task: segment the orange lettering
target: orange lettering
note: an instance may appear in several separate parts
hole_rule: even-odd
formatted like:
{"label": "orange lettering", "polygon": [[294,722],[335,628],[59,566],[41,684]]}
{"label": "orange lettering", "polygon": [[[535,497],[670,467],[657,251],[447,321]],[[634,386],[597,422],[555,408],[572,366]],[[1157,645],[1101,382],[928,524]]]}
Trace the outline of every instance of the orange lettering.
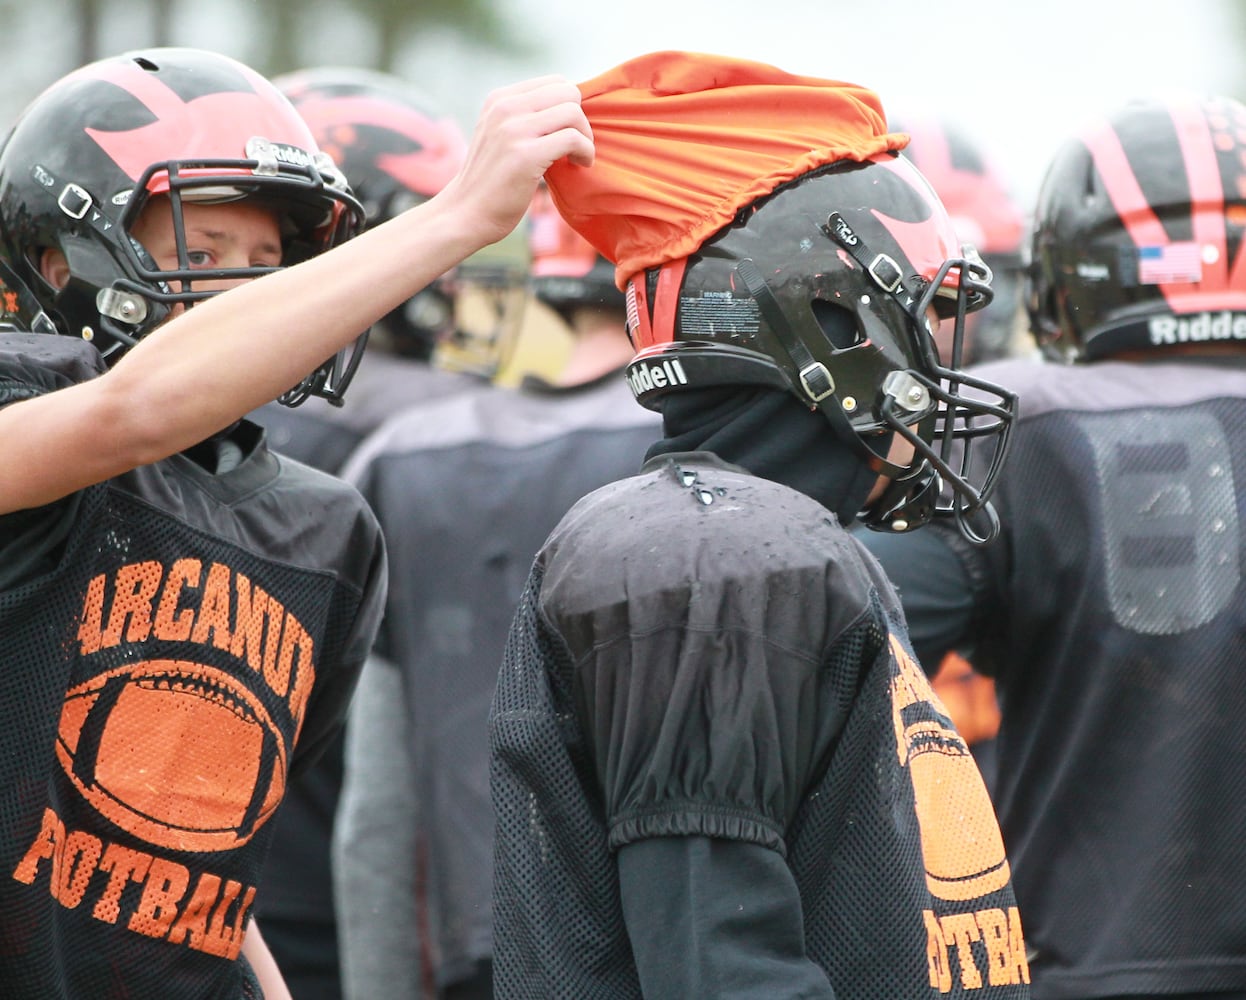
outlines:
{"label": "orange lettering", "polygon": [[218,649],[229,650],[231,642],[230,621],[230,610],[231,596],[229,567],[215,562],[209,570],[205,584],[203,598],[190,640],[199,644],[207,644],[210,631],[213,643]]}
{"label": "orange lettering", "polygon": [[73,831],[67,837],[58,879],[52,894],[67,908],[72,910],[79,905],[100,859],[103,845],[98,838],[84,831]]}
{"label": "orange lettering", "polygon": [[189,937],[188,945],[201,950],[201,943],[207,935],[207,924],[209,915],[219,894],[221,882],[219,877],[210,873],[205,873],[200,876],[190,900],[169,933],[168,940],[175,944],[181,943]]}
{"label": "orange lettering", "polygon": [[245,575],[237,574],[235,581],[237,597],[237,606],[234,630],[230,648],[231,654],[238,658],[245,658],[252,669],[258,672],[263,668],[261,659],[265,644],[265,623],[268,618],[269,596],[263,589],[257,586],[252,591],[251,582]]}
{"label": "orange lettering", "polygon": [[102,608],[105,586],[105,578],[102,574],[93,578],[88,585],[78,635],[81,653],[85,655],[96,652],[100,649],[103,637]]}
{"label": "orange lettering", "polygon": [[64,827],[59,818],[51,808],[45,808],[40,831],[26,854],[14,870],[13,877],[17,880],[26,884],[32,884],[37,875],[40,862],[53,858],[56,844],[64,840],[65,832]]}
{"label": "orange lettering", "polygon": [[188,609],[178,610],[178,602],[184,586],[198,587],[201,576],[202,565],[199,559],[184,558],[175,561],[167,577],[164,590],[157,608],[154,625],[154,632],[157,638],[164,640],[185,640],[190,634],[194,614]]}
{"label": "orange lettering", "polygon": [[245,936],[246,920],[257,890],[253,885],[247,888],[237,912],[231,929],[232,933],[230,948],[227,957],[236,960],[241,952]]}
{"label": "orange lettering", "polygon": [[988,981],[992,986],[1016,984],[1020,982],[1020,972],[1012,957],[1009,935],[1008,920],[1003,910],[996,908],[978,911],[976,915],[986,949],[988,972]]}
{"label": "orange lettering", "polygon": [[945,939],[954,942],[961,971],[961,984],[966,989],[979,989],[983,985],[981,976],[973,956],[972,943],[980,939],[978,925],[972,913],[946,915],[942,917],[941,924]]}
{"label": "orange lettering", "polygon": [[189,883],[189,871],[181,864],[158,858],[153,858],[139,903],[128,923],[129,929],[154,937],[164,937],[177,914],[177,904],[185,894]]}
{"label": "orange lettering", "polygon": [[116,844],[106,844],[88,831],[77,830],[68,832],[53,809],[45,809],[40,832],[14,872],[14,879],[32,885],[46,860],[50,869],[50,893],[64,908],[75,909],[82,903],[97,871],[107,873],[107,882],[91,909],[93,918],[114,925],[120,921],[123,896],[129,885],[142,885],[141,897],[126,924],[128,929],[152,937],[166,937],[171,942],[235,961],[241,952],[247,919],[257,889],[207,872],[200,874],[192,892],[186,897],[191,875],[185,866]]}
{"label": "orange lettering", "polygon": [[228,925],[226,921],[228,913],[243,887],[240,883],[229,879],[226,883],[223,895],[213,914],[203,945],[203,951],[222,957],[235,957],[241,948],[242,938],[242,918],[255,892],[254,888],[249,889],[243,902],[239,908],[238,917],[234,923]]}
{"label": "orange lettering", "polygon": [[127,884],[131,882],[140,882],[145,878],[152,860],[150,855],[130,849],[111,842],[104,852],[98,869],[109,873],[108,883],[93,910],[93,916],[101,921],[116,923],[120,913],[120,898]]}
{"label": "orange lettering", "polygon": [[272,595],[267,595],[267,606],[265,610],[266,625],[264,638],[261,670],[266,677],[274,673],[276,669],[276,662],[279,651],[284,622],[287,616],[284,605]]}
{"label": "orange lettering", "polygon": [[120,644],[123,628],[127,642],[139,642],[147,640],[151,630],[151,603],[163,575],[161,565],[153,560],[123,566],[117,571],[112,605],[103,638],[103,646],[112,646]]}
{"label": "orange lettering", "polygon": [[1030,983],[1030,973],[1028,967],[1027,952],[1018,907],[1010,907],[1008,911],[1008,927],[1010,951],[1014,965],[1022,982]]}
{"label": "orange lettering", "polygon": [[[301,681],[305,670],[311,670],[313,641],[301,624],[291,615],[287,615],[282,637],[280,653],[276,670],[272,672],[265,671],[265,677],[274,692],[284,697],[289,687],[290,679],[293,673],[299,680],[296,684],[296,695],[302,686]],[[292,706],[297,716],[297,706]],[[296,654],[298,661],[295,665]]]}
{"label": "orange lettering", "polygon": [[[312,638],[293,616],[287,616],[285,635],[294,637],[288,643],[283,636],[283,660],[286,659],[285,650],[290,647],[298,648],[299,656],[297,671],[293,690],[290,697],[290,708],[295,724],[295,740],[298,737],[308,701],[314,685],[315,675]],[[287,666],[285,673],[287,681],[290,668]],[[283,689],[276,692],[284,695]]]}
{"label": "orange lettering", "polygon": [[931,910],[924,910],[923,917],[927,933],[927,953],[931,988],[937,988],[942,994],[951,991],[951,974],[948,951],[938,919]]}
{"label": "orange lettering", "polygon": [[189,947],[217,956],[235,959],[241,950],[243,921],[255,892],[255,887],[249,887],[232,923],[227,923],[227,915],[244,887],[234,880],[226,880],[223,893],[220,877],[206,872],[200,878],[189,902],[169,933],[168,940],[176,944],[185,941]]}

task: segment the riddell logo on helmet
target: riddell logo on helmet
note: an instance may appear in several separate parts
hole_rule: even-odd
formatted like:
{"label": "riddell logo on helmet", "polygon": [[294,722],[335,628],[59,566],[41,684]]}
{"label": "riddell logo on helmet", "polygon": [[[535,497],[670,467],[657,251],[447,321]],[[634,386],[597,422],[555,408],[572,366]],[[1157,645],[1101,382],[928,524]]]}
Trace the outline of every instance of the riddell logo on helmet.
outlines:
{"label": "riddell logo on helmet", "polygon": [[643,392],[674,386],[687,385],[688,380],[679,359],[664,359],[660,362],[648,363],[637,363],[630,368],[627,375],[627,380],[634,395],[638,397]]}
{"label": "riddell logo on helmet", "polygon": [[1218,313],[1204,312],[1190,316],[1172,316],[1152,317],[1147,323],[1151,345],[1158,346],[1228,340],[1246,340],[1246,314],[1226,310]]}

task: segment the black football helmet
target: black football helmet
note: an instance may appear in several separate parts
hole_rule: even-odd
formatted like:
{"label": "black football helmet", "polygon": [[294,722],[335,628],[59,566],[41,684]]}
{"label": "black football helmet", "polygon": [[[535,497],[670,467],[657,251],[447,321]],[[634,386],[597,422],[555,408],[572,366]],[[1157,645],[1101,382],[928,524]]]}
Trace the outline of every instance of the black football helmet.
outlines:
{"label": "black football helmet", "polygon": [[[704,243],[694,255],[637,274],[628,283],[628,328],[638,352],[628,368],[628,380],[639,402],[654,408],[665,393],[691,387],[757,383],[789,391],[810,408],[820,410],[843,440],[892,483],[859,517],[875,530],[903,531],[920,526],[936,514],[954,516],[967,538],[982,542],[999,527],[988,501],[1005,457],[1017,400],[1008,390],[960,371],[965,316],[990,302],[990,270],[970,247],[962,248],[944,208],[920,173],[904,158],[885,153],[862,163],[841,161],[797,178],[739,212],[734,222]],[[927,316],[929,306],[955,323],[950,363],[941,363]],[[909,441],[915,454],[905,465],[889,461],[888,448],[895,434]],[[971,460],[986,453],[985,469],[971,470]],[[962,447],[970,437],[992,447]]]}
{"label": "black football helmet", "polygon": [[[365,209],[367,226],[384,222],[437,194],[459,170],[466,155],[467,141],[457,122],[428,96],[399,77],[360,68],[327,66],[301,70],[275,78],[273,82],[291,101],[309,126],[319,146],[342,170]],[[453,335],[455,322],[453,275],[435,280],[380,321],[378,332],[387,336],[389,348],[402,355],[429,361],[439,343]]]}
{"label": "black football helmet", "polygon": [[949,214],[961,244],[971,244],[991,269],[992,303],[970,316],[966,327],[965,364],[974,364],[1015,354],[1014,344],[1019,325],[1024,278],[1022,251],[1026,222],[1001,172],[985,147],[956,123],[928,113],[914,112],[900,115],[888,114],[889,131],[907,133],[911,140],[903,151],[934,189]]}
{"label": "black football helmet", "polygon": [[526,217],[527,238],[530,261],[530,283],[533,296],[568,322],[572,311],[581,306],[593,306],[624,311],[626,298],[616,285],[614,266],[564,220],[554,203],[547,188],[542,183],[535,194]]}
{"label": "black football helmet", "polygon": [[[0,150],[0,254],[63,334],[90,340],[110,362],[161,323],[178,303],[189,305],[216,292],[192,289],[192,281],[256,277],[274,268],[191,269],[181,223],[181,204],[257,198],[277,209],[283,230],[283,266],[313,256],[354,234],[362,221],[362,210],[331,160],[318,150],[305,124],[278,90],[260,75],[226,56],[194,49],[168,48],[134,52],[92,63],[58,81],[36,98],[19,117]],[[129,232],[150,197],[168,195],[177,230],[179,267],[162,271]],[[292,406],[313,394],[338,401],[350,381],[367,333],[281,397]],[[56,288],[41,275],[40,258],[46,249],[58,249],[65,256],[70,276],[64,287]]]}
{"label": "black football helmet", "polygon": [[1155,352],[1189,343],[1246,340],[1246,260],[1243,255],[1246,226],[1246,105],[1218,96],[1202,100],[1149,100],[1130,103],[1063,145],[1054,156],[1041,184],[1033,226],[1027,297],[1032,333],[1047,353],[1063,360],[1093,360],[1124,352]]}

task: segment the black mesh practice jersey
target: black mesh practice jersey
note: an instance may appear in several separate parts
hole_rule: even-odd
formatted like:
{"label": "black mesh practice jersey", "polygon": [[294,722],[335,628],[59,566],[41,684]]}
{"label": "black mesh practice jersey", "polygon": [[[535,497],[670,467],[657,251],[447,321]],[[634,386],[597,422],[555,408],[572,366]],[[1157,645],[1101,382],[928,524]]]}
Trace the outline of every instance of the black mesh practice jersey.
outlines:
{"label": "black mesh practice jersey", "polygon": [[976,597],[968,635],[976,639],[975,665],[995,674],[1002,699],[996,802],[1031,948],[1035,996],[1047,1000],[1128,995],[1246,995],[1246,844],[1246,781],[1240,763],[1246,753],[1246,607],[1243,485],[1246,481],[1246,363],[1225,358],[1065,366],[1020,362],[982,366],[981,375],[1019,392],[1021,416],[995,502],[1003,525],[999,540],[985,548],[925,545],[918,557],[893,540],[878,549],[915,622],[928,618],[919,606],[941,601],[922,580],[943,575],[940,563],[961,561],[963,585]]}
{"label": "black mesh practice jersey", "polygon": [[[491,957],[491,890],[493,819],[488,780],[488,712],[508,632],[533,556],[561,516],[585,493],[639,470],[647,447],[660,436],[659,416],[636,405],[621,372],[612,372],[592,383],[560,389],[528,381],[522,391],[490,386],[405,411],[370,437],[345,469],[377,513],[391,553],[391,584],[377,650],[400,670],[407,691],[404,740],[410,761],[412,806],[427,882],[412,937],[419,936],[430,979],[444,987]],[[368,906],[350,886],[359,885],[355,870],[378,865],[375,847],[363,858],[353,842],[346,844],[335,878],[347,887],[339,907]],[[343,924],[341,934],[367,949],[376,938],[374,905],[361,926]],[[349,829],[376,823],[374,818],[345,816],[341,822]],[[362,996],[384,988],[384,983],[353,984]],[[371,728],[377,720],[354,718],[352,724]],[[397,864],[410,872],[415,859],[403,857]],[[349,794],[342,808],[348,814],[354,806]],[[387,798],[404,792],[386,789]]]}
{"label": "black mesh practice jersey", "polygon": [[1025,946],[1001,838],[981,776],[911,653],[894,592],[863,547],[816,501],[700,453],[655,458],[639,475],[598,490],[573,507],[540,550],[515,619],[490,716],[492,787],[498,823],[495,883],[495,990],[501,998],[637,998],[642,995],[622,911],[613,850],[651,838],[703,836],[762,845],[785,857],[800,893],[806,953],[827,977],[825,996],[846,1000],[951,996],[993,998],[1029,996]]}
{"label": "black mesh practice jersey", "polygon": [[[268,453],[258,428],[244,421],[230,436],[244,454],[239,464],[214,475],[185,454],[147,465],[44,508],[0,517],[0,634],[4,638],[0,706],[0,995],[8,1000],[230,998],[260,994],[240,951],[277,809],[286,787],[337,728],[374,633],[384,595],[385,561],[377,523],[357,493],[336,479]],[[101,370],[95,349],[67,337],[0,335],[0,405],[95,376]],[[86,428],[106,446],[108,428]]]}

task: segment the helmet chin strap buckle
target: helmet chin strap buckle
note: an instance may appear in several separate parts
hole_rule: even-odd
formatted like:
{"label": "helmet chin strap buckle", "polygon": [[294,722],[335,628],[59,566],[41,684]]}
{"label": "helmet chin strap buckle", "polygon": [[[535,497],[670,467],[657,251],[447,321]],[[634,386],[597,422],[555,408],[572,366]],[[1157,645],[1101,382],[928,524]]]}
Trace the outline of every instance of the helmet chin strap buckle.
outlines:
{"label": "helmet chin strap buckle", "polygon": [[836,388],[834,380],[826,366],[821,361],[813,361],[800,369],[798,373],[801,384],[810,401],[817,403],[833,394]]}
{"label": "helmet chin strap buckle", "polygon": [[57,199],[58,206],[65,215],[74,220],[81,220],[91,208],[93,203],[91,196],[86,190],[76,183],[70,182],[65,185]]}
{"label": "helmet chin strap buckle", "polygon": [[867,270],[873,280],[883,291],[894,294],[902,287],[903,274],[897,263],[890,257],[883,253],[878,253],[868,265]]}

